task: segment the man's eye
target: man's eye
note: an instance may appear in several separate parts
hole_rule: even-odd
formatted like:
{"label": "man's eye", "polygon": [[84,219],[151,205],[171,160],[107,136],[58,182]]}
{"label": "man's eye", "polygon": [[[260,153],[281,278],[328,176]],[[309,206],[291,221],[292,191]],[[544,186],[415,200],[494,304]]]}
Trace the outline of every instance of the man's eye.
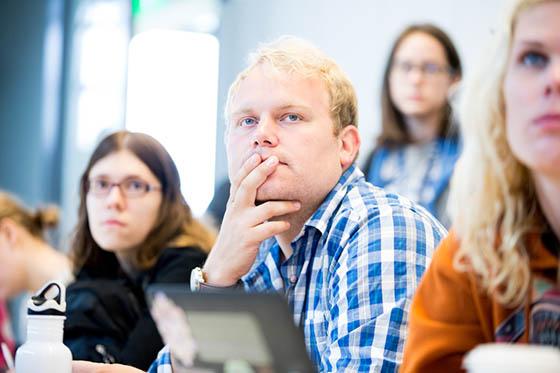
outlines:
{"label": "man's eye", "polygon": [[530,51],[525,53],[521,56],[521,57],[520,61],[522,65],[529,67],[538,68],[542,68],[546,66],[548,62],[548,57],[542,53]]}
{"label": "man's eye", "polygon": [[255,125],[257,123],[255,119],[253,118],[244,118],[240,120],[240,126],[242,126],[246,127]]}
{"label": "man's eye", "polygon": [[295,122],[301,120],[301,117],[299,115],[295,114],[289,114],[285,116],[284,119],[290,122]]}

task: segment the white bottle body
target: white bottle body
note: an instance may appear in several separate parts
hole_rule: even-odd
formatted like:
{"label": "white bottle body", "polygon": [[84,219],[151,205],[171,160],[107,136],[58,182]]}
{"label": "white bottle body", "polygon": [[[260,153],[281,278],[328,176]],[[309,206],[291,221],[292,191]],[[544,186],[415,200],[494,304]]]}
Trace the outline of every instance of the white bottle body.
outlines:
{"label": "white bottle body", "polygon": [[63,330],[64,316],[58,316],[28,315],[27,340],[16,352],[16,369],[17,373],[71,373],[72,369],[72,355],[69,349],[63,343]]}

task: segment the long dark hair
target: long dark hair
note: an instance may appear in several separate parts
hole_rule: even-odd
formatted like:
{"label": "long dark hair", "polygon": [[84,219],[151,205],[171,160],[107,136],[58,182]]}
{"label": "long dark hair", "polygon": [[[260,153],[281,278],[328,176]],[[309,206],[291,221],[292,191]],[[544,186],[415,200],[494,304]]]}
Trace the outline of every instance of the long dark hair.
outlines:
{"label": "long dark hair", "polygon": [[139,269],[147,269],[154,265],[161,251],[177,240],[198,247],[207,252],[213,243],[213,235],[192,217],[191,211],[181,192],[180,179],[177,168],[170,155],[160,143],[149,135],[124,131],[119,131],[104,138],[95,149],[81,178],[79,186],[80,201],[78,221],[72,244],[71,253],[75,271],[86,269],[91,273],[106,274],[112,274],[119,269],[118,261],[113,253],[103,250],[94,240],[90,230],[86,204],[86,197],[88,190],[88,181],[91,168],[101,159],[112,153],[122,150],[129,150],[144,163],[156,177],[161,184],[162,200],[157,219],[146,239],[132,258],[132,264]]}
{"label": "long dark hair", "polygon": [[[460,58],[456,49],[450,37],[440,28],[432,24],[415,24],[409,26],[400,33],[393,45],[384,72],[381,99],[382,121],[382,129],[380,134],[377,139],[377,146],[384,145],[396,145],[410,143],[411,141],[403,115],[393,102],[391,96],[389,81],[395,54],[397,49],[403,40],[412,33],[419,32],[432,36],[441,44],[445,52],[446,58],[450,68],[450,73],[454,76],[458,77],[462,76],[462,68]],[[453,137],[458,137],[458,132],[457,127],[453,125],[451,106],[448,101],[445,107],[445,114],[440,129],[440,136]]]}

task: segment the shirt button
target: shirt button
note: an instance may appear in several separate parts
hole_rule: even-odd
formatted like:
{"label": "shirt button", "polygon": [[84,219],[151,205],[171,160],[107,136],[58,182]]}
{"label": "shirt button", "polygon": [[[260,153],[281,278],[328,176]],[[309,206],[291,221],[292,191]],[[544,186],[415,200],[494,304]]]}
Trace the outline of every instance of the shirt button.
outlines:
{"label": "shirt button", "polygon": [[297,276],[293,275],[290,277],[290,281],[293,285],[294,284],[297,282]]}

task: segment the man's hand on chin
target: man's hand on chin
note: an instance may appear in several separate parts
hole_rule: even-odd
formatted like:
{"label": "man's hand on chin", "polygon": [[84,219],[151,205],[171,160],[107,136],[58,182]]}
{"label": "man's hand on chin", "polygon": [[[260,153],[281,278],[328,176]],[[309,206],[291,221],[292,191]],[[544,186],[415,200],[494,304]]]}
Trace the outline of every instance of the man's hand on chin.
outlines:
{"label": "man's hand on chin", "polygon": [[227,207],[216,244],[211,251],[205,264],[203,270],[207,284],[212,286],[225,287],[233,285],[244,275],[249,271],[254,262],[258,252],[259,245],[265,240],[290,229],[290,223],[286,221],[273,219],[298,211],[301,207],[299,202],[287,201],[267,201],[257,206],[256,200],[257,190],[275,170],[278,165],[278,157],[272,156],[263,162],[260,155],[254,154],[241,167],[232,183]]}

